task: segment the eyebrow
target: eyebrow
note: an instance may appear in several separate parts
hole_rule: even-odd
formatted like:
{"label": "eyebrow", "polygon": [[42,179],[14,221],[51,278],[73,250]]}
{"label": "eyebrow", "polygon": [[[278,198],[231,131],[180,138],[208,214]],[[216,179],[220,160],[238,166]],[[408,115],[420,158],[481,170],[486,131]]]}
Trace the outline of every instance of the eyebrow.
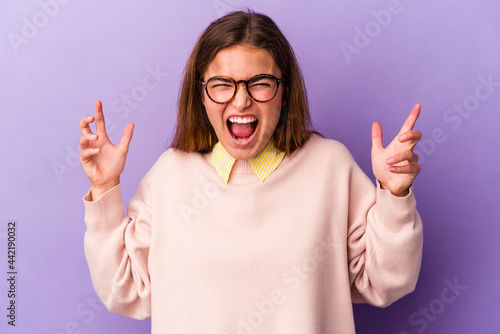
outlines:
{"label": "eyebrow", "polygon": [[257,82],[261,80],[267,79],[271,78],[269,76],[265,75],[261,76],[260,76],[253,78],[255,79],[252,79],[253,82]]}
{"label": "eyebrow", "polygon": [[213,80],[220,80],[220,81],[232,83],[233,82],[229,79],[223,77],[219,77],[215,76],[217,77],[213,77]]}

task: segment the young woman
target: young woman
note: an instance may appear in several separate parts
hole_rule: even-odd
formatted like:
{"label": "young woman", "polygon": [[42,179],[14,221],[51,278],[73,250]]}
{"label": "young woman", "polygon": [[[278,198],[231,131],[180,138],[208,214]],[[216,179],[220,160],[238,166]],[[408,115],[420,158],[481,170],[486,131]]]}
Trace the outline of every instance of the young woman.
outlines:
{"label": "young woman", "polygon": [[[171,148],[164,153],[143,179],[125,215],[120,192],[120,175],[123,169],[134,125],[127,125],[119,145],[115,146],[107,139],[101,102],[96,102],[95,117],[85,116],[79,124],[82,131],[80,160],[91,183],[90,191],[84,198],[86,223],[85,250],[94,286],[99,296],[110,311],[139,319],[152,317],[152,333],[354,333],[352,302],[364,302],[383,307],[414,290],[419,272],[422,248],[422,226],[410,186],[420,169],[413,148],[422,135],[413,127],[419,115],[420,105],[415,106],[395,139],[386,148],[382,147],[381,124],[373,124],[372,164],[377,186],[364,174],[342,144],[319,136],[312,130],[303,80],[292,49],[274,22],[267,16],[250,12],[234,12],[213,22],[200,37],[187,63],[179,104],[176,134]],[[88,124],[95,121],[97,134],[93,134]]]}

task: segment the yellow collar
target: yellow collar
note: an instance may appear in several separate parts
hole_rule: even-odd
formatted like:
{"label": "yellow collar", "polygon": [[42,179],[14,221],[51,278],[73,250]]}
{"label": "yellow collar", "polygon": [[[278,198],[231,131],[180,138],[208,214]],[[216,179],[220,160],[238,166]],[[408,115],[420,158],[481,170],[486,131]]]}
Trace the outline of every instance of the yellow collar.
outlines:
{"label": "yellow collar", "polygon": [[[253,171],[260,180],[263,181],[276,169],[285,156],[285,152],[279,150],[275,147],[273,137],[262,151],[249,161]],[[225,149],[219,141],[214,147],[212,151],[212,158],[216,171],[223,182],[227,184],[233,166],[236,161]]]}

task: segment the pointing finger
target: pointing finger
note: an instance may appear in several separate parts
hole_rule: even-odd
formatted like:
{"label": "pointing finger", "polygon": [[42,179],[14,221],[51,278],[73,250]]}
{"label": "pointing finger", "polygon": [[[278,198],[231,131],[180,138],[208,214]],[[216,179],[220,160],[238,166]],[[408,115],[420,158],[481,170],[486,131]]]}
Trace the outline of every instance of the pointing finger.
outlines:
{"label": "pointing finger", "polygon": [[414,126],[418,118],[420,113],[421,105],[420,103],[417,103],[413,108],[410,114],[405,121],[399,133],[400,134],[404,133],[412,129],[413,129]]}
{"label": "pointing finger", "polygon": [[102,104],[100,100],[98,100],[95,105],[95,114],[96,128],[96,132],[102,136],[103,137],[107,137],[106,129],[105,125],[105,121],[102,109]]}
{"label": "pointing finger", "polygon": [[123,150],[124,152],[128,152],[129,145],[132,138],[133,132],[135,126],[134,123],[129,123],[125,128],[122,135],[119,145]]}
{"label": "pointing finger", "polygon": [[372,125],[372,150],[379,150],[383,148],[382,140],[383,136],[382,129],[380,123],[376,122],[375,121]]}

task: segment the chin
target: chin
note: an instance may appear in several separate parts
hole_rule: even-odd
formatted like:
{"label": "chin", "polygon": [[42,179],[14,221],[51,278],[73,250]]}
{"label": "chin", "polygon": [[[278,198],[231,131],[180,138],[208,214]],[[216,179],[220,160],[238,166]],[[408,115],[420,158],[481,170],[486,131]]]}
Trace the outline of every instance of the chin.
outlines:
{"label": "chin", "polygon": [[237,160],[249,160],[256,156],[260,151],[262,149],[266,146],[264,145],[260,150],[256,150],[255,147],[236,148],[232,147],[228,150],[227,150],[230,155]]}

